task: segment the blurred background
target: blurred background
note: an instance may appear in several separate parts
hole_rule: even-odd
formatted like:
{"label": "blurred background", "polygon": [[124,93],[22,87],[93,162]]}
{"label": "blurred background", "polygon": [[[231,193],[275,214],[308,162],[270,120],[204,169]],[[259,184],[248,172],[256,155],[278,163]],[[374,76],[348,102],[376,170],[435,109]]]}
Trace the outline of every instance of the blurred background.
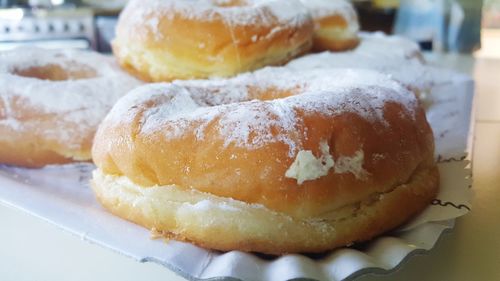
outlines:
{"label": "blurred background", "polygon": [[[471,53],[481,49],[481,39],[483,39],[483,50],[492,51],[496,48],[500,49],[500,0],[353,0],[359,14],[362,29],[369,31],[381,30],[389,34],[398,34],[412,39],[418,42],[425,51]],[[114,28],[120,11],[127,1],[123,0],[0,0],[0,50],[10,49],[20,45],[33,44],[49,47],[91,48],[103,52],[110,52],[109,42],[114,36]],[[495,41],[498,45],[491,45],[488,41]]]}
{"label": "blurred background", "polygon": [[[421,276],[435,277],[431,280],[497,280],[490,275],[498,272],[499,251],[498,234],[498,224],[492,223],[498,216],[498,196],[494,196],[498,191],[500,159],[500,93],[498,85],[498,75],[500,67],[500,0],[353,0],[359,15],[362,29],[368,31],[383,31],[389,34],[397,34],[416,40],[427,52],[426,60],[437,54],[434,62],[473,75],[477,83],[475,100],[476,112],[474,167],[474,186],[477,206],[471,214],[458,223],[452,236],[444,238],[430,254],[409,259],[406,265],[390,276],[366,276],[361,280],[429,280]],[[7,276],[0,276],[1,280],[16,280],[94,280],[98,277],[103,280],[182,280],[159,265],[151,263],[141,264],[103,248],[80,242],[81,238],[71,236],[37,218],[0,206],[1,233],[0,248],[5,254],[0,256],[0,268],[7,272]],[[0,0],[0,50],[11,49],[21,45],[33,44],[48,48],[73,48],[94,49],[104,53],[110,52],[109,42],[113,37],[118,14],[127,0]],[[480,278],[487,275],[491,278]]]}

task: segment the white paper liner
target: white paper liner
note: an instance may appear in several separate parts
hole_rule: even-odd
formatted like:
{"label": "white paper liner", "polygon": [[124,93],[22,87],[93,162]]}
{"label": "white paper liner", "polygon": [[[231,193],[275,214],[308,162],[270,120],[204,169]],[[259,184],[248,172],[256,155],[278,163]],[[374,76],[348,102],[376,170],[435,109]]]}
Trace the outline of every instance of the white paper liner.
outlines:
{"label": "white paper liner", "polygon": [[466,76],[457,75],[453,81],[436,86],[429,96],[431,104],[428,110],[428,118],[434,130],[436,138],[436,155],[441,177],[441,189],[437,198],[422,214],[398,230],[363,244],[348,248],[339,249],[320,256],[289,255],[278,257],[268,257],[235,251],[225,253],[206,250],[187,243],[150,239],[150,231],[118,218],[106,212],[96,201],[87,183],[93,166],[89,164],[79,164],[60,166],[50,166],[43,169],[28,169],[0,166],[0,202],[18,208],[52,223],[79,236],[84,240],[104,246],[142,262],[152,261],[163,265],[185,277],[193,280],[230,277],[243,280],[287,280],[297,278],[307,278],[319,280],[340,280],[367,272],[378,272],[395,268],[412,252],[431,249],[443,231],[453,226],[453,219],[470,211],[471,192],[470,188],[471,180],[465,152],[468,146],[470,117],[473,92],[473,81]]}

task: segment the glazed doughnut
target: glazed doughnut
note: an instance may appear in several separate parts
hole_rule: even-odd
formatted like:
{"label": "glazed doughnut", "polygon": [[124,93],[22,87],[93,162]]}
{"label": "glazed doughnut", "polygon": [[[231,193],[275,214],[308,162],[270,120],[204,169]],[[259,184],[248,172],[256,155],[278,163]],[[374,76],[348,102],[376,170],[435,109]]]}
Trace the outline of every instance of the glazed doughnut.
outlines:
{"label": "glazed doughnut", "polygon": [[84,51],[52,50],[33,48],[23,48],[0,53],[0,115],[0,163],[31,167],[38,167],[50,164],[60,164],[75,161],[87,161],[91,159],[90,151],[93,137],[98,125],[119,98],[140,83],[135,79],[122,72],[112,59],[98,54]]}
{"label": "glazed doughnut", "polygon": [[303,4],[307,7],[313,17],[314,25],[314,36],[313,51],[342,51],[354,48],[359,42],[358,36],[359,26],[356,12],[353,6],[349,1],[343,0],[301,0]]}
{"label": "glazed doughnut", "polygon": [[254,70],[267,65],[280,65],[301,54],[305,53],[311,48],[313,23],[307,9],[297,0],[195,0],[190,1],[168,0],[163,1],[151,0],[131,0],[120,16],[117,26],[117,35],[112,45],[114,53],[123,67],[144,80],[149,81],[170,81],[176,79],[185,79],[234,76],[239,73]]}
{"label": "glazed doughnut", "polygon": [[97,168],[93,173],[92,186],[99,201],[113,213],[171,238],[191,242],[211,249],[252,251],[274,254],[298,252],[319,252],[365,240],[396,227],[425,208],[434,197],[438,188],[438,173],[433,157],[433,134],[416,99],[405,87],[381,74],[365,70],[304,71],[299,73],[280,68],[266,68],[253,73],[241,75],[229,80],[181,81],[170,84],[153,84],[136,89],[117,103],[98,129],[93,148],[93,158]]}

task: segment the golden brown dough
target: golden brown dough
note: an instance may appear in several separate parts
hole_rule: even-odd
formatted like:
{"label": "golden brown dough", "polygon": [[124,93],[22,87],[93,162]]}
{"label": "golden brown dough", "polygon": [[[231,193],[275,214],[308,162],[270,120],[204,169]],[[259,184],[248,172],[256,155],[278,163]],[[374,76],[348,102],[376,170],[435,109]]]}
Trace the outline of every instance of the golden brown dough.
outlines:
{"label": "golden brown dough", "polygon": [[313,50],[318,52],[323,51],[343,51],[352,49],[358,45],[359,41],[358,35],[359,25],[356,11],[351,3],[345,0],[301,0],[303,4],[307,7],[313,18],[314,24],[314,39]]}
{"label": "golden brown dough", "polygon": [[381,74],[362,70],[329,70],[296,72],[283,69],[268,68],[228,80],[177,82],[173,84],[155,84],[140,88],[123,98],[113,109],[98,130],[93,149],[93,157],[97,166],[92,183],[98,198],[113,213],[174,238],[192,242],[212,249],[255,251],[275,254],[295,252],[319,252],[367,239],[398,226],[422,210],[434,197],[438,188],[438,173],[433,157],[433,136],[422,109],[414,95],[398,83]]}
{"label": "golden brown dough", "polygon": [[49,50],[34,48],[23,48],[16,50],[0,53],[0,163],[31,167],[39,167],[50,164],[60,164],[78,161],[87,161],[91,159],[90,151],[94,134],[99,124],[116,101],[127,92],[141,83],[124,73],[112,59],[96,53],[72,50]]}
{"label": "golden brown dough", "polygon": [[307,9],[297,0],[240,0],[228,1],[206,0],[184,1],[173,0],[159,1],[131,0],[121,14],[117,27],[117,36],[113,43],[113,51],[118,60],[124,68],[146,81],[169,81],[177,79],[185,79],[234,76],[239,73],[253,70],[269,65],[278,65],[286,63],[291,59],[310,50],[312,43],[313,24]]}

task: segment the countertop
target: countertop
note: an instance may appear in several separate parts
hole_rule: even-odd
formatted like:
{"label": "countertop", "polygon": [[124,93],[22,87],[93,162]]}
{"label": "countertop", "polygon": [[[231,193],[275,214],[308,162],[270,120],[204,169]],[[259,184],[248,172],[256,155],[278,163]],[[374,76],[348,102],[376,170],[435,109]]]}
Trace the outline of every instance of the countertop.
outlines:
{"label": "countertop", "polygon": [[[360,281],[387,280],[500,280],[500,203],[500,59],[482,56],[449,56],[435,55],[430,58],[436,62],[471,74],[476,78],[475,115],[475,133],[473,159],[474,190],[475,194],[472,211],[467,215],[458,219],[453,230],[443,235],[435,247],[427,254],[412,256],[393,272],[379,275],[368,274],[355,279]],[[40,280],[54,281],[61,280],[118,280],[122,281],[149,280],[170,280],[174,281],[185,280],[167,269],[152,263],[142,264],[96,245],[90,244],[39,219],[19,211],[0,205],[0,279],[5,281]]]}

